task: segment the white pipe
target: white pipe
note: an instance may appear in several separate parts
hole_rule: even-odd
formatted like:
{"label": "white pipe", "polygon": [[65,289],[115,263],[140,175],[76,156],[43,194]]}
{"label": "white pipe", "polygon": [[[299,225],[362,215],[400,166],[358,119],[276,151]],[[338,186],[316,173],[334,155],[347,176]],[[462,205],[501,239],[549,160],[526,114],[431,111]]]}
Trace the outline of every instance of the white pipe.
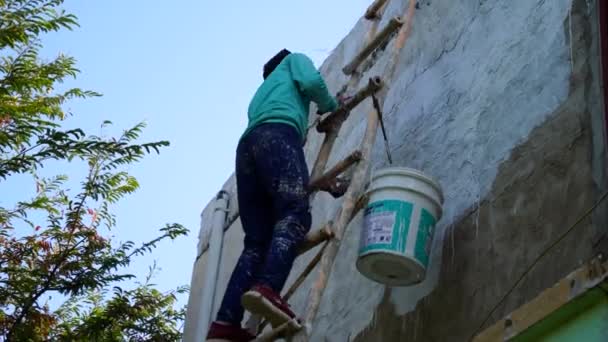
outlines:
{"label": "white pipe", "polygon": [[199,306],[199,315],[200,319],[198,323],[195,327],[195,342],[205,341],[209,327],[213,319],[213,310],[218,276],[223,244],[223,238],[229,202],[229,194],[223,190],[218,193],[216,198],[214,211],[212,217],[212,223],[209,244],[209,248],[207,251],[207,264],[203,287],[202,299]]}

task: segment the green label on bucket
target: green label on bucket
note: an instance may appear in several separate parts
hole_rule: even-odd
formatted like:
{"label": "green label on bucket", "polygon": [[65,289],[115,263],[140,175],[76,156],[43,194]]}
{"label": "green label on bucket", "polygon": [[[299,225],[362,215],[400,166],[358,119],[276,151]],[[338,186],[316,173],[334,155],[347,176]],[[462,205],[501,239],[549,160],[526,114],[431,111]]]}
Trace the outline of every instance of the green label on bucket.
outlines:
{"label": "green label on bucket", "polygon": [[406,240],[409,229],[413,206],[411,203],[397,200],[384,200],[369,204],[365,211],[364,224],[360,241],[360,253],[378,249],[388,249],[396,252],[405,253]]}
{"label": "green label on bucket", "polygon": [[421,213],[419,224],[418,232],[416,237],[415,254],[416,259],[420,261],[427,268],[429,259],[431,246],[433,238],[434,230],[436,222],[435,219],[426,209],[422,208]]}

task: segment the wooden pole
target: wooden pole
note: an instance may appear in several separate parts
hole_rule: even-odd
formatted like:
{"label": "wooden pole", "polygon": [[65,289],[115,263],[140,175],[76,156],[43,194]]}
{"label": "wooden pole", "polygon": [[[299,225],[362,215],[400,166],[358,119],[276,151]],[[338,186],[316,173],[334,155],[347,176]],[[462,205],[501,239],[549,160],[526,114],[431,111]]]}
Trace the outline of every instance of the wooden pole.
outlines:
{"label": "wooden pole", "polygon": [[329,242],[328,240],[319,250],[313,259],[309,263],[296,280],[290,287],[283,296],[284,300],[288,300],[294,294],[297,289],[303,282],[310,273],[321,259],[324,252]]}
{"label": "wooden pole", "polygon": [[323,173],[327,164],[332,149],[334,144],[337,137],[337,130],[331,130],[325,134],[324,140],[322,144],[313,168],[310,179],[318,179]]}
{"label": "wooden pole", "polygon": [[360,51],[350,63],[343,68],[343,72],[347,75],[354,73],[361,63],[375,50],[389,39],[389,37],[403,25],[403,22],[400,17],[393,17],[389,22],[374,38],[373,40]]}

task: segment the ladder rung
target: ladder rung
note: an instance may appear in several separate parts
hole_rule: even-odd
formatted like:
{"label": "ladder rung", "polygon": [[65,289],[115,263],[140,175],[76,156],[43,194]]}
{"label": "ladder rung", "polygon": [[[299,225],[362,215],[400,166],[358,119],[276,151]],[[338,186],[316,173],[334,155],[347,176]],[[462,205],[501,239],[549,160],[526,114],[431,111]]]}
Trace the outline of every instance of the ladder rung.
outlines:
{"label": "ladder rung", "polygon": [[333,233],[331,229],[332,221],[328,221],[324,226],[317,230],[308,233],[305,240],[302,244],[298,251],[298,255],[303,254],[325,241],[329,240],[333,237]]}
{"label": "ladder rung", "polygon": [[389,0],[375,0],[368,8],[365,13],[364,18],[370,20],[381,18],[378,12],[382,6]]}
{"label": "ladder rung", "polygon": [[391,34],[400,28],[404,24],[400,17],[397,16],[391,19],[387,25],[379,32],[369,44],[362,49],[348,65],[343,68],[343,72],[347,75],[352,74],[367,57],[376,49],[385,42],[389,38]]}
{"label": "ladder rung", "polygon": [[377,76],[370,78],[366,86],[360,90],[348,101],[342,106],[335,111],[329,114],[325,119],[321,120],[317,126],[317,132],[328,132],[329,130],[336,129],[347,117],[350,111],[368,97],[382,88],[383,84],[382,79]]}
{"label": "ladder rung", "polygon": [[338,163],[327,172],[318,178],[310,182],[309,188],[309,192],[313,192],[319,190],[326,190],[331,188],[331,183],[335,182],[336,178],[352,165],[359,161],[361,159],[362,155],[360,151],[355,151]]}

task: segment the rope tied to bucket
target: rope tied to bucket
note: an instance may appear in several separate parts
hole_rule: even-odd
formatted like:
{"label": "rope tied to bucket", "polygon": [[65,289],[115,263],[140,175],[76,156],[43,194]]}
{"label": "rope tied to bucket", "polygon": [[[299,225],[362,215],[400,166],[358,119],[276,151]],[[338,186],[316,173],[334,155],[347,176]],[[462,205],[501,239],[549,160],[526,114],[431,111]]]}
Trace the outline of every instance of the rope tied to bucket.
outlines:
{"label": "rope tied to bucket", "polygon": [[375,93],[371,95],[373,103],[373,106],[378,116],[378,117],[382,132],[385,145],[385,148],[389,164],[392,165],[392,156],[391,156],[389,144],[386,131],[385,128],[381,107]]}

